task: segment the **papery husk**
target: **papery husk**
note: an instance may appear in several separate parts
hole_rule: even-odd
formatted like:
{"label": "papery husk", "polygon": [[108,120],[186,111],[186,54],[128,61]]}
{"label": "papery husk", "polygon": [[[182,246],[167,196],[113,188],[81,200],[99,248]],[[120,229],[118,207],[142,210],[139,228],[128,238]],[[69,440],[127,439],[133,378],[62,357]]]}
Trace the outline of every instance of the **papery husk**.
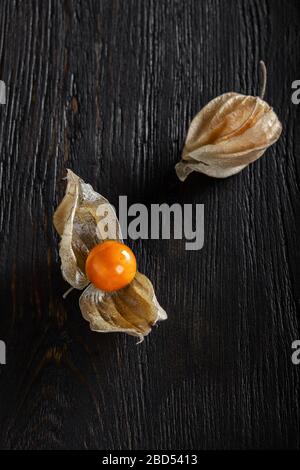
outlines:
{"label": "papery husk", "polygon": [[222,95],[212,100],[195,116],[190,125],[182,155],[182,160],[175,167],[178,177],[182,182],[193,170],[217,178],[224,178],[236,174],[252,162],[261,157],[267,148],[278,140],[282,130],[281,124],[277,116],[271,107],[259,97],[249,96],[231,92]]}
{"label": "papery husk", "polygon": [[[139,337],[141,341],[151,330],[151,328],[156,322],[167,318],[166,312],[161,308],[156,298],[152,284],[147,277],[137,272],[132,282],[123,289],[113,292],[104,292],[98,289],[92,284],[87,287],[89,280],[85,273],[85,262],[90,250],[96,245],[108,239],[115,239],[122,241],[121,229],[114,209],[103,196],[95,192],[91,186],[87,184],[70,170],[67,170],[67,187],[65,196],[54,214],[53,221],[56,229],[61,237],[59,253],[61,260],[62,275],[73,288],[82,289],[86,287],[79,300],[80,308],[83,316],[90,324],[91,330],[99,332],[122,332]],[[105,221],[100,218],[97,210],[103,203],[107,212]],[[104,224],[108,229],[105,239],[101,237]]]}
{"label": "papery husk", "polygon": [[61,260],[61,268],[64,279],[74,288],[78,289],[82,289],[88,285],[89,281],[85,273],[85,264],[89,251],[96,245],[104,241],[99,230],[99,224],[101,224],[101,217],[96,213],[100,205],[104,204],[108,214],[106,221],[112,221],[108,225],[107,239],[113,239],[122,240],[120,227],[114,209],[104,197],[94,191],[92,187],[68,169],[67,172],[67,183],[66,194],[54,214],[53,219],[54,226],[61,237],[59,252]]}
{"label": "papery husk", "polygon": [[91,330],[104,333],[113,332],[120,332],[139,337],[141,341],[145,335],[149,334],[153,325],[160,320],[164,320],[168,317],[166,313],[160,306],[156,298],[152,284],[148,278],[137,271],[135,278],[129,285],[122,289],[113,293],[108,293],[100,291],[91,284],[82,294],[79,301],[80,308],[83,316],[90,324]]}

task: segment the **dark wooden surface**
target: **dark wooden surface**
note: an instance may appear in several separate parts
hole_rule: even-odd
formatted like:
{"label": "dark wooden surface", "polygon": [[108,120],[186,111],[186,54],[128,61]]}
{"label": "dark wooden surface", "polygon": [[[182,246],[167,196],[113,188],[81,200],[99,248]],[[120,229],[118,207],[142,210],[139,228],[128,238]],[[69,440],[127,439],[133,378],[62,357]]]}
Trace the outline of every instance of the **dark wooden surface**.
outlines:
{"label": "dark wooden surface", "polygon": [[[8,86],[8,104],[0,107],[0,215],[1,233],[0,256],[0,338],[7,342],[7,365],[0,367],[0,448],[9,449],[207,449],[300,448],[300,415],[299,392],[300,367],[291,364],[291,342],[299,337],[299,286],[296,282],[299,251],[296,220],[299,213],[299,160],[300,140],[298,107],[291,103],[291,82],[299,77],[300,6],[298,0],[210,0],[28,1],[0,0],[0,77]],[[140,270],[146,273],[155,285],[158,298],[170,316],[138,347],[134,338],[123,335],[103,335],[90,332],[79,311],[77,292],[62,300],[62,294],[67,287],[60,274],[56,235],[52,225],[52,214],[65,190],[65,167],[71,168],[117,205],[119,195],[127,194],[129,202],[205,203],[205,247],[199,252],[185,252],[184,241],[128,241],[137,254]],[[264,157],[238,175],[221,182],[194,174],[183,184],[176,180],[173,168],[179,158],[188,124],[195,113],[212,98],[227,90],[255,94],[258,89],[258,60],[265,59],[269,74],[266,99],[273,105],[284,125],[283,137]]]}

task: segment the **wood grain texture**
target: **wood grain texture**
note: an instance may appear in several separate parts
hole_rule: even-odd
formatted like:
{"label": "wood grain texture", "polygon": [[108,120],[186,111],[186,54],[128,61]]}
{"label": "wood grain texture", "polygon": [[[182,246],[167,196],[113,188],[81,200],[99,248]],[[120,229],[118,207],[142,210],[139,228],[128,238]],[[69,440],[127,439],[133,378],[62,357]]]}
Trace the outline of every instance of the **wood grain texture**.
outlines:
{"label": "wood grain texture", "polygon": [[[7,343],[7,366],[0,366],[0,448],[8,449],[212,449],[300,448],[299,368],[291,363],[291,342],[299,337],[299,235],[299,108],[291,103],[291,82],[299,77],[300,6],[298,0],[146,0],[101,0],[31,1],[4,0],[0,1],[0,78],[7,83],[7,105],[0,107],[0,264],[0,338]],[[119,195],[128,195],[128,202],[205,203],[205,246],[200,252],[185,252],[184,241],[128,241],[137,254],[140,269],[154,282],[158,298],[170,317],[137,347],[133,338],[123,335],[103,335],[90,332],[79,311],[77,292],[62,300],[62,293],[68,288],[60,273],[56,236],[52,223],[52,214],[64,192],[66,166],[74,170],[117,206]],[[173,167],[179,159],[188,125],[194,114],[211,99],[225,91],[258,92],[258,61],[265,60],[269,74],[266,99],[273,105],[284,125],[282,138],[264,157],[236,176],[220,182],[201,175],[191,175],[185,183],[177,182]]]}

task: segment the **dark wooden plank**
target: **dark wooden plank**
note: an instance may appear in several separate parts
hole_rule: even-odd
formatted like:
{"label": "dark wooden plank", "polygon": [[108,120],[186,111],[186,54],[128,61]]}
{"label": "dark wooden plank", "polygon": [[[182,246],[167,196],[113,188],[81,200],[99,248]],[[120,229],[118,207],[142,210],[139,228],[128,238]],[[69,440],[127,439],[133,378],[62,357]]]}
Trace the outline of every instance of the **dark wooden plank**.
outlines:
{"label": "dark wooden plank", "polygon": [[[298,78],[300,9],[297,1],[262,0],[110,1],[29,1],[3,0],[0,4],[0,78],[8,85],[8,103],[0,108],[0,151],[1,295],[0,338],[7,342],[7,365],[0,367],[0,448],[31,448],[164,449],[300,448],[299,369],[291,363],[291,342],[299,336],[299,286],[296,281],[297,265],[296,215],[299,211],[299,145],[299,110],[290,101],[292,81]],[[133,338],[121,335],[100,335],[90,332],[79,311],[76,292],[63,301],[61,295],[67,288],[60,275],[56,236],[51,222],[53,211],[64,192],[65,167],[73,169],[117,205],[119,194],[127,194],[129,202],[205,203],[205,247],[199,252],[185,252],[184,241],[128,241],[136,252],[141,270],[151,278],[169,318],[137,347]],[[275,107],[285,127],[281,140],[259,161],[232,178],[220,182],[194,174],[183,184],[177,181],[172,167],[178,161],[189,121],[202,105],[224,91],[258,92],[258,60],[264,59],[270,71],[266,99]]]}

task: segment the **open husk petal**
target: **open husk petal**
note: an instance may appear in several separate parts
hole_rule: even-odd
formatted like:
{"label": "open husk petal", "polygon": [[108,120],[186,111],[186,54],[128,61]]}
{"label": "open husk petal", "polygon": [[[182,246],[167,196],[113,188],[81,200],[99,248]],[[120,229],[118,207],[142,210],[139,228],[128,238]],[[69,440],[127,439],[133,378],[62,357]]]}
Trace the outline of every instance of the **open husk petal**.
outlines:
{"label": "open husk petal", "polygon": [[230,176],[239,172],[249,164],[261,157],[267,148],[278,140],[282,131],[282,126],[277,116],[271,107],[259,97],[248,96],[232,92],[221,95],[210,102],[194,117],[190,125],[182,155],[182,159],[175,167],[178,177],[182,182],[193,170],[213,177],[222,178]]}
{"label": "open husk petal", "polygon": [[161,308],[156,298],[152,284],[148,278],[141,273],[137,272],[133,281],[126,287],[118,291],[111,293],[103,292],[91,285],[87,287],[80,297],[79,304],[83,316],[90,324],[91,330],[99,332],[121,332],[138,337],[142,340],[144,336],[149,334],[152,326],[156,324],[157,321],[166,319],[168,314]]}
{"label": "open husk petal", "polygon": [[[64,279],[73,287],[77,289],[82,289],[88,285],[89,281],[85,273],[85,264],[89,251],[96,245],[107,239],[122,239],[119,223],[113,208],[104,197],[94,191],[91,185],[87,184],[80,178],[70,170],[67,170],[67,183],[66,194],[54,214],[53,219],[54,226],[61,237],[59,252],[61,261],[61,268]],[[102,221],[105,226],[101,227]],[[103,211],[99,210],[102,206]],[[105,210],[105,218],[103,215]],[[105,239],[103,235],[105,232]]]}

